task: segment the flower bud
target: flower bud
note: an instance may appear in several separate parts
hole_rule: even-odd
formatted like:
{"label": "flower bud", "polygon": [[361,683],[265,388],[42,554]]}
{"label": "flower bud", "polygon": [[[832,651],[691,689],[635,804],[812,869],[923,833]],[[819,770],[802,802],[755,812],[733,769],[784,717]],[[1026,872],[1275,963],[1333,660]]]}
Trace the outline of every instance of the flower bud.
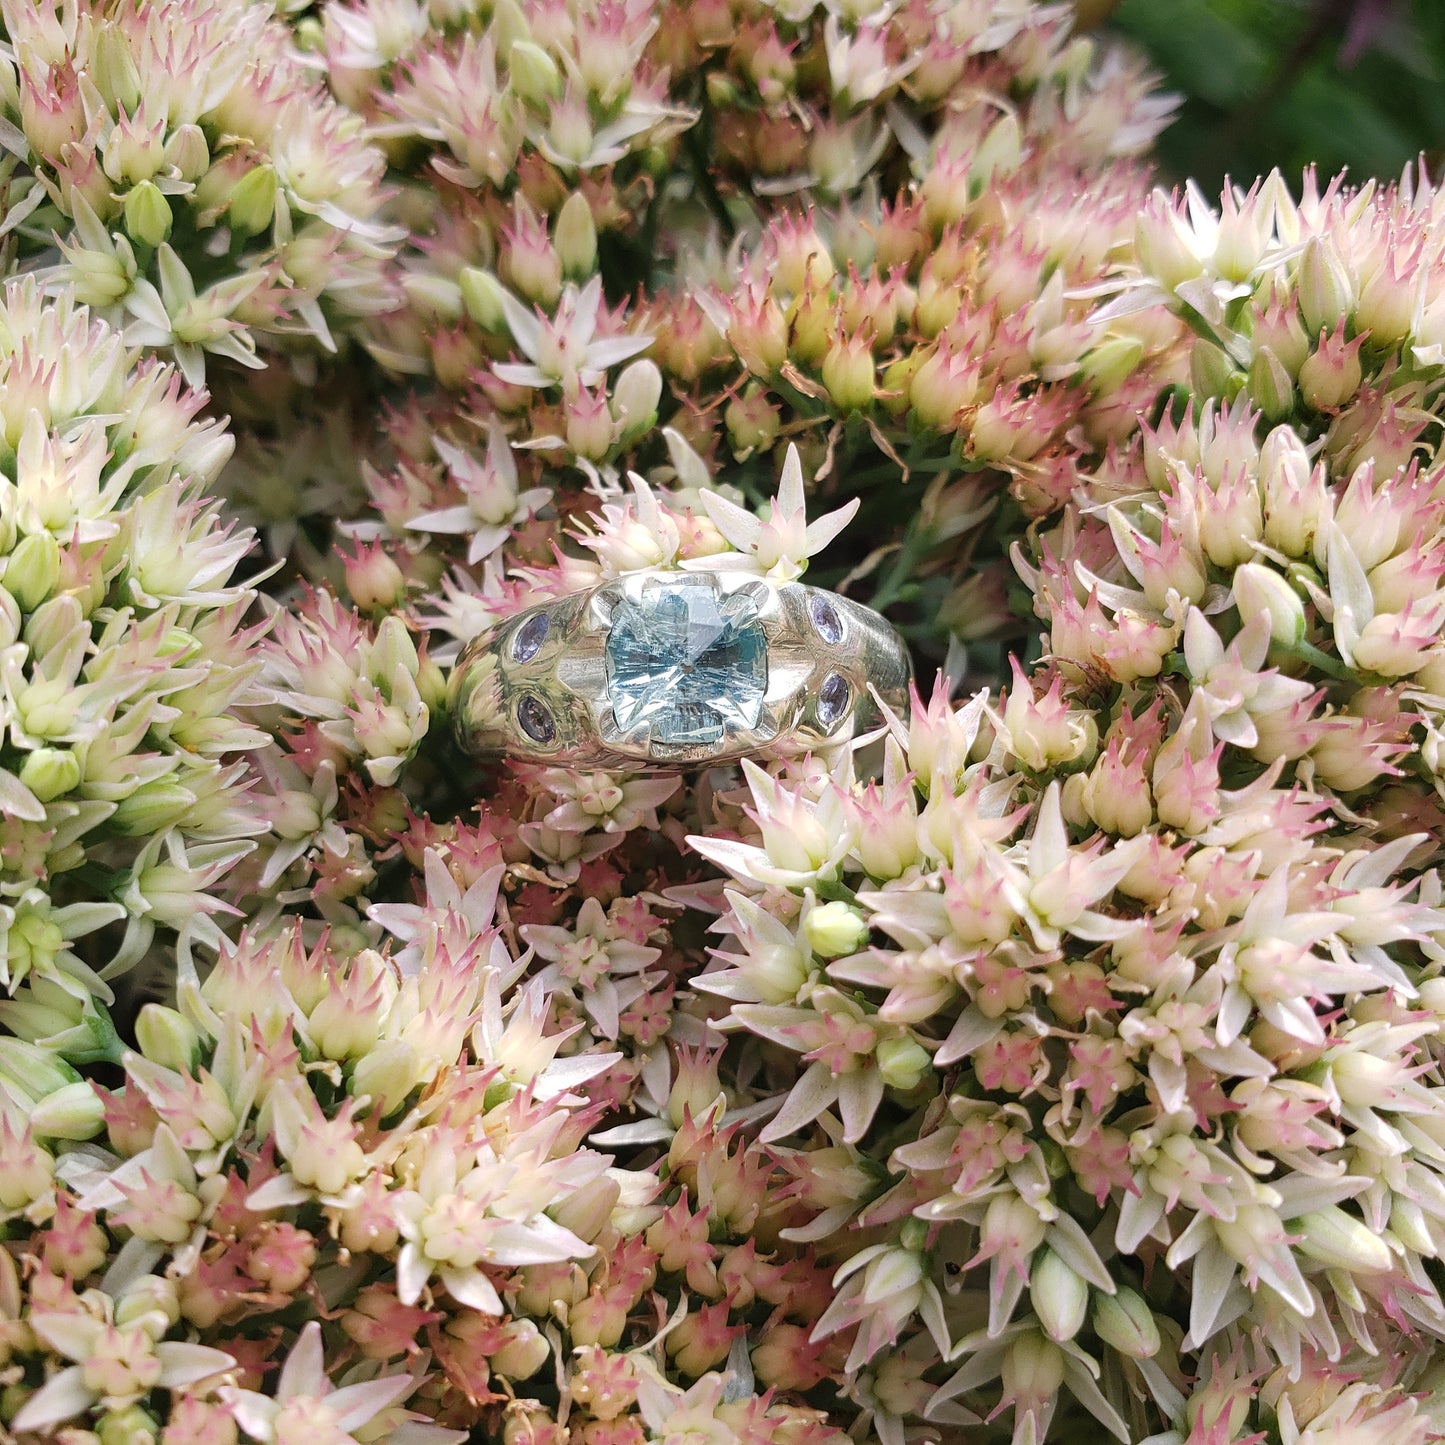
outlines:
{"label": "flower bud", "polygon": [[1080,375],[1099,397],[1108,397],[1137,369],[1143,357],[1144,347],[1141,338],[1130,336],[1116,336],[1107,338],[1091,349],[1080,362]]}
{"label": "flower bud", "polygon": [[1309,406],[1316,410],[1332,410],[1341,406],[1356,394],[1362,381],[1362,368],[1359,359],[1360,338],[1347,342],[1341,325],[1332,333],[1322,336],[1318,348],[1301,365],[1299,377],[1301,394]]}
{"label": "flower bud", "polygon": [[381,1109],[383,1116],[391,1114],[401,1106],[426,1075],[426,1066],[412,1045],[402,1040],[394,1040],[377,1045],[356,1063],[350,1093],[355,1097],[366,1095]]}
{"label": "flower bud", "polygon": [[3,575],[4,585],[24,612],[34,611],[49,597],[59,580],[61,567],[60,546],[49,532],[36,532],[24,537],[11,553]]}
{"label": "flower bud", "polygon": [[509,1321],[497,1331],[502,1341],[491,1350],[488,1363],[493,1370],[511,1380],[525,1380],[538,1372],[549,1357],[550,1346],[531,1319],[522,1318]]}
{"label": "flower bud", "polygon": [[561,262],[564,275],[579,280],[589,277],[595,269],[597,260],[597,232],[590,204],[582,192],[574,192],[563,205],[557,217],[554,228],[553,242]]}
{"label": "flower bud", "polygon": [[1236,568],[1233,578],[1234,600],[1243,622],[1247,624],[1262,613],[1268,615],[1271,641],[1288,648],[1296,645],[1304,638],[1306,622],[1303,602],[1285,577],[1272,568],[1258,563],[1246,563]]}
{"label": "flower bud", "polygon": [[136,1039],[142,1053],[148,1060],[187,1075],[200,1057],[201,1037],[194,1025],[175,1009],[153,1002],[144,1005],[136,1019]]}
{"label": "flower bud", "polygon": [[550,54],[538,44],[529,40],[518,40],[512,45],[508,58],[510,84],[513,91],[528,103],[539,106],[562,93],[562,80],[558,66]]}
{"label": "flower bud", "polygon": [[601,461],[612,448],[614,437],[614,424],[604,391],[600,388],[593,390],[579,386],[564,404],[565,422],[565,438],[568,446],[577,456],[595,461]]}
{"label": "flower bud", "polygon": [[1354,288],[1343,260],[1331,243],[1313,235],[1305,244],[1299,263],[1297,282],[1300,311],[1310,335],[1318,336],[1321,331],[1332,332],[1350,317],[1354,304]]}
{"label": "flower bud", "polygon": [[771,447],[778,435],[781,423],[779,410],[770,399],[766,390],[753,386],[740,397],[733,397],[725,410],[724,419],[735,456],[740,460],[753,453]]}
{"label": "flower bud", "polygon": [[495,274],[481,268],[468,266],[462,269],[458,278],[463,302],[468,315],[483,330],[490,333],[504,333],[508,327],[500,299],[503,289]]}
{"label": "flower bud", "polygon": [[107,1410],[99,1419],[96,1432],[100,1445],[154,1445],[159,1437],[159,1422],[138,1404],[131,1404],[123,1408]]}
{"label": "flower bud", "polygon": [[81,776],[81,765],[75,753],[68,748],[40,747],[27,754],[20,770],[20,780],[42,803],[51,801],[70,791],[79,783]]}
{"label": "flower bud", "polygon": [[175,170],[182,180],[195,181],[209,169],[210,155],[203,131],[198,125],[187,123],[177,128],[166,140],[162,158],[165,165]]}
{"label": "flower bud", "polygon": [[104,1105],[89,1083],[81,1080],[50,1093],[38,1101],[29,1112],[29,1124],[37,1137],[73,1140],[90,1139],[104,1127]]}
{"label": "flower bud", "polygon": [[840,900],[819,904],[808,912],[803,921],[803,932],[815,955],[822,958],[833,958],[856,952],[866,942],[869,935],[868,924],[857,909]]}
{"label": "flower bud", "polygon": [[1286,367],[1268,346],[1259,346],[1255,351],[1250,364],[1246,385],[1250,397],[1269,421],[1278,422],[1289,416],[1295,406],[1295,392],[1293,382]]}
{"label": "flower bud", "polygon": [[135,1279],[125,1287],[115,1306],[115,1323],[121,1327],[145,1321],[148,1327],[147,1331],[158,1338],[179,1321],[181,1312],[176,1281],[148,1273]]}
{"label": "flower bud", "polygon": [[1310,343],[1295,305],[1276,300],[1263,308],[1256,316],[1252,336],[1253,347],[1257,350],[1268,347],[1291,376],[1296,376],[1310,350]]}
{"label": "flower bud", "polygon": [[276,173],[270,165],[261,165],[249,171],[231,190],[228,219],[235,232],[247,235],[259,234],[270,226],[274,215],[278,187]]}
{"label": "flower bud", "polygon": [[961,411],[977,399],[981,374],[981,364],[961,352],[954,352],[942,341],[936,350],[926,356],[913,372],[907,388],[908,399],[913,415],[921,425],[931,430],[948,431],[956,429]]}
{"label": "flower bud", "polygon": [[124,204],[125,227],[131,236],[153,248],[158,246],[170,236],[173,218],[170,205],[165,196],[152,180],[145,180],[129,189]]}
{"label": "flower bud", "polygon": [[636,440],[652,428],[657,419],[662,387],[662,375],[656,363],[643,357],[631,363],[620,374],[612,390],[611,411],[620,428],[619,439],[624,446]]}
{"label": "flower bud", "polygon": [[739,309],[728,325],[726,335],[740,360],[750,373],[761,378],[773,378],[788,358],[789,350],[787,317],[774,297],[768,294]]}
{"label": "flower bud", "polygon": [[1045,1248],[1036,1256],[1031,1268],[1029,1285],[1031,1302],[1045,1332],[1052,1340],[1062,1343],[1074,1338],[1082,1327],[1086,1316],[1089,1294],[1088,1284],[1050,1249]]}
{"label": "flower bud", "polygon": [[1120,1288],[1114,1296],[1095,1295],[1092,1321],[1095,1334],[1129,1358],[1140,1359],[1152,1357],[1162,1346],[1157,1322],[1146,1301],[1132,1289]]}
{"label": "flower bud", "polygon": [[1232,400],[1247,380],[1223,349],[1211,342],[1196,340],[1190,352],[1190,381],[1194,390],[1206,397],[1216,397]]}
{"label": "flower bud", "polygon": [[866,410],[872,402],[875,370],[871,347],[871,329],[846,338],[834,336],[823,359],[821,371],[823,383],[838,410],[845,413]]}
{"label": "flower bud", "polygon": [[1259,477],[1264,499],[1264,540],[1271,546],[1292,557],[1308,556],[1322,524],[1330,516],[1331,504],[1322,474],[1314,471],[1303,441],[1291,427],[1280,426],[1271,431],[1260,450]]}
{"label": "flower bud", "polygon": [[1016,1339],[1005,1352],[1001,1364],[1001,1382],[1005,1393],[1011,1400],[1048,1401],[1053,1399],[1063,1382],[1064,1356],[1058,1345],[1035,1332],[1031,1331]]}
{"label": "flower bud", "polygon": [[1394,1255],[1387,1242],[1362,1221],[1335,1205],[1328,1205],[1288,1222],[1286,1226],[1290,1234],[1299,1236],[1294,1247],[1298,1252],[1331,1268],[1337,1268],[1348,1273],[1385,1273],[1394,1267]]}
{"label": "flower bud", "polygon": [[880,1076],[888,1087],[904,1092],[915,1089],[932,1071],[932,1058],[928,1050],[909,1035],[882,1038],[876,1046],[875,1054]]}
{"label": "flower bud", "polygon": [[137,837],[159,834],[182,820],[196,805],[196,795],[183,785],[163,778],[141,785],[118,803],[109,821],[111,827],[126,836]]}

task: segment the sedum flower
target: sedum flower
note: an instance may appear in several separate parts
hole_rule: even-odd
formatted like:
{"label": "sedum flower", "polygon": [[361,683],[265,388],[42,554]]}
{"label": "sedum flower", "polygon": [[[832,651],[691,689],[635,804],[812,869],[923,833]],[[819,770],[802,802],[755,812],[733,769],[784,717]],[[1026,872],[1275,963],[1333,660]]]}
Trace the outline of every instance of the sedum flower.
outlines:
{"label": "sedum flower", "polygon": [[768,518],[762,521],[721,495],[705,488],[700,494],[702,505],[721,535],[744,557],[744,567],[780,581],[790,581],[802,574],[808,557],[821,550],[842,531],[859,507],[858,499],[811,523],[805,522],[802,466],[796,446],[790,445],[783,465],[776,497],[771,501]]}
{"label": "sedum flower", "polygon": [[[420,1383],[414,1375],[385,1375],[334,1388],[327,1377],[319,1324],[313,1319],[302,1328],[281,1367],[274,1396],[228,1386],[220,1393],[224,1403],[249,1438],[270,1445],[301,1445],[307,1441],[325,1440],[332,1445],[347,1445],[358,1440],[357,1432],[412,1393]],[[430,1445],[445,1445],[465,1439],[465,1432],[429,1429],[426,1438]]]}
{"label": "sedum flower", "polygon": [[55,1374],[27,1400],[12,1422],[17,1430],[43,1432],[98,1405],[115,1412],[148,1397],[157,1388],[180,1392],[236,1368],[232,1355],[204,1345],[160,1338],[171,1324],[165,1315],[147,1315],[134,1323],[122,1324],[80,1313],[30,1315],[30,1327],[44,1344],[63,1358],[74,1362]]}

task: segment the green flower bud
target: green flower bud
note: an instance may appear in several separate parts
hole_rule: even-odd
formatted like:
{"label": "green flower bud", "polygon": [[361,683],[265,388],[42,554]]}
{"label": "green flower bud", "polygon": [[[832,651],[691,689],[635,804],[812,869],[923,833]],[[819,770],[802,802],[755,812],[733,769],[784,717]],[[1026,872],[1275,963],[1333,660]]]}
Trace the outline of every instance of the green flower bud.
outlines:
{"label": "green flower bud", "polygon": [[175,130],[166,141],[163,156],[164,165],[174,169],[184,181],[195,181],[210,168],[210,155],[204,134],[198,125],[188,123]]}
{"label": "green flower bud", "polygon": [[865,410],[872,404],[876,371],[868,333],[834,338],[822,360],[821,375],[823,383],[838,410],[844,412]]}
{"label": "green flower bud", "polygon": [[274,214],[277,194],[277,179],[274,169],[268,165],[262,165],[249,172],[235,185],[230,195],[229,220],[234,230],[242,234],[258,234],[270,226]]}
{"label": "green flower bud", "polygon": [[153,1274],[147,1274],[135,1279],[125,1287],[115,1306],[115,1323],[120,1326],[132,1325],[143,1321],[157,1339],[180,1320],[180,1306],[176,1282]]}
{"label": "green flower bud", "polygon": [[48,598],[59,582],[61,557],[59,544],[49,532],[38,532],[25,536],[10,555],[4,573],[4,584],[24,612],[34,611]]}
{"label": "green flower bud", "polygon": [[68,748],[41,747],[27,754],[20,770],[20,780],[42,802],[48,802],[70,791],[79,783],[81,776],[81,765],[76,755]]}
{"label": "green flower bud", "polygon": [[140,786],[118,803],[110,821],[111,827],[126,835],[136,837],[156,834],[183,820],[196,803],[195,793],[178,783],[160,779]]}
{"label": "green flower bud", "polygon": [[1247,563],[1236,568],[1233,578],[1234,599],[1242,620],[1247,624],[1262,613],[1268,615],[1271,639],[1277,644],[1288,647],[1296,646],[1304,637],[1306,625],[1304,606],[1298,594],[1286,578],[1272,568],[1258,563]]}
{"label": "green flower bud", "polygon": [[1295,1246],[1298,1252],[1327,1266],[1351,1273],[1385,1273],[1394,1267],[1394,1254],[1386,1240],[1372,1230],[1362,1221],[1335,1205],[1329,1205],[1288,1222],[1286,1227],[1290,1234],[1300,1236]]}
{"label": "green flower bud", "polygon": [[644,358],[632,362],[620,375],[612,391],[611,408],[613,417],[620,425],[620,441],[625,445],[647,432],[656,423],[662,388],[661,372],[655,363]]}
{"label": "green flower bud", "polygon": [[76,1140],[90,1139],[104,1127],[104,1105],[89,1083],[83,1080],[65,1086],[38,1101],[29,1113],[30,1126],[37,1137]]}
{"label": "green flower bud", "polygon": [[[48,1059],[62,1067],[103,1061],[118,1064],[123,1052],[113,1024],[103,1005],[89,992],[80,998],[52,978],[36,977],[21,986],[12,998],[0,1000],[0,1024],[18,1037],[10,1042],[26,1041],[28,1046],[38,1046]],[[73,1072],[60,1082],[74,1081]]]}
{"label": "green flower bud", "polygon": [[1300,257],[1297,284],[1300,310],[1311,337],[1317,337],[1321,331],[1332,331],[1350,316],[1355,303],[1354,287],[1341,257],[1332,244],[1315,235],[1306,242]]}
{"label": "green flower bud", "polygon": [[493,273],[478,267],[466,267],[459,273],[459,282],[463,304],[471,320],[488,333],[504,333],[507,329],[505,315],[499,299],[503,288]]}
{"label": "green flower bud", "polygon": [[153,248],[158,246],[168,238],[171,232],[173,219],[170,205],[165,196],[152,180],[143,180],[131,188],[124,201],[125,228],[132,237]]}
{"label": "green flower bud", "polygon": [[1213,343],[1200,340],[1193,345],[1190,358],[1190,378],[1193,389],[1204,397],[1222,397],[1232,400],[1245,380],[1226,353]]}
{"label": "green flower bud", "polygon": [[52,1051],[19,1038],[0,1038],[0,1079],[7,1082],[13,1095],[18,1098],[36,1100],[81,1081],[77,1071]]}
{"label": "green flower bud", "polygon": [[1121,1287],[1114,1296],[1095,1295],[1093,1310],[1093,1328],[1101,1339],[1129,1358],[1142,1359],[1151,1357],[1160,1350],[1161,1340],[1157,1323],[1146,1301],[1135,1291]]}
{"label": "green flower bud", "polygon": [[1086,1316],[1089,1296],[1088,1284],[1052,1250],[1045,1248],[1034,1259],[1030,1273],[1030,1297],[1035,1311],[1046,1334],[1054,1341],[1062,1343],[1072,1339],[1082,1327]]}
{"label": "green flower bud", "polygon": [[353,1097],[367,1096],[380,1107],[383,1115],[389,1115],[401,1106],[412,1091],[426,1080],[429,1072],[411,1045],[401,1039],[378,1045],[358,1061],[352,1076],[350,1092]]}
{"label": "green flower bud", "polygon": [[856,952],[866,941],[869,935],[869,926],[856,908],[842,901],[830,901],[810,909],[803,922],[803,932],[815,954],[823,958],[833,958]]}
{"label": "green flower bud", "polygon": [[1251,361],[1246,384],[1250,397],[1259,407],[1267,419],[1272,422],[1283,420],[1291,414],[1295,405],[1295,388],[1288,370],[1270,347],[1262,346],[1257,348]]}
{"label": "green flower bud", "polygon": [[182,1073],[188,1073],[199,1057],[201,1037],[194,1025],[175,1009],[156,1003],[148,1003],[140,1011],[135,1024],[137,1042],[143,1055],[149,1060]]}
{"label": "green flower bud", "polygon": [[1143,357],[1143,343],[1138,337],[1108,337],[1089,352],[1081,361],[1080,372],[1084,380],[1091,385],[1096,395],[1103,397],[1110,395],[1137,369]]}
{"label": "green flower bud", "polygon": [[928,1051],[912,1037],[898,1036],[882,1039],[876,1047],[876,1057],[880,1075],[887,1086],[906,1093],[915,1088],[932,1072],[932,1058]]}
{"label": "green flower bud", "polygon": [[560,71],[555,61],[545,49],[530,40],[519,40],[512,45],[508,58],[511,88],[524,100],[533,105],[541,106],[550,98],[560,95],[562,87]]}
{"label": "green flower bud", "polygon": [[143,95],[142,81],[126,35],[118,26],[95,26],[91,34],[92,51],[88,68],[89,77],[113,114],[120,109],[132,114]]}
{"label": "green flower bud", "polygon": [[562,264],[564,275],[579,280],[589,277],[596,268],[598,249],[597,232],[590,204],[582,193],[574,192],[562,206],[554,225],[553,242]]}
{"label": "green flower bud", "polygon": [[100,1419],[96,1430],[101,1445],[154,1445],[159,1437],[159,1423],[138,1404],[133,1404],[122,1409],[108,1411]]}

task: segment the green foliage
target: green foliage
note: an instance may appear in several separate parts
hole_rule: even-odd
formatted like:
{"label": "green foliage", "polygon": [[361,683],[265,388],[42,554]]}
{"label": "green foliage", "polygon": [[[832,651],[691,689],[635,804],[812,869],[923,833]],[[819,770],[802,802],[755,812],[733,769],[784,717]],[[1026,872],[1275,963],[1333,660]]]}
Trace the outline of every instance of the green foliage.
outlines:
{"label": "green foliage", "polygon": [[1108,23],[1143,49],[1184,101],[1176,121],[1158,145],[1161,164],[1174,179],[1196,178],[1209,192],[1228,174],[1243,179],[1279,166],[1288,177],[1314,164],[1324,176],[1346,168],[1358,180],[1370,175],[1394,178],[1422,153],[1432,162],[1445,154],[1445,8],[1437,0],[1121,0]]}

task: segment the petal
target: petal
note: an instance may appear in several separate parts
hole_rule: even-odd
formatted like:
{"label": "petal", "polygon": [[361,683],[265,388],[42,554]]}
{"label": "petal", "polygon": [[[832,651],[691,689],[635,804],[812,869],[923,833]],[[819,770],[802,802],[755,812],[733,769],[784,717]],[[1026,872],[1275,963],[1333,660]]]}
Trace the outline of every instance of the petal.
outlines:
{"label": "petal", "polygon": [[43,1431],[88,1409],[96,1399],[96,1394],[84,1385],[82,1367],[75,1365],[62,1370],[31,1396],[10,1423],[15,1433]]}
{"label": "petal", "polygon": [[314,1319],[305,1325],[283,1366],[277,1384],[276,1399],[283,1402],[294,1396],[318,1397],[325,1392],[327,1382],[325,1377],[320,1326]]}
{"label": "petal", "polygon": [[741,551],[745,552],[756,548],[761,537],[762,523],[751,512],[707,488],[699,491],[699,498],[709,518],[725,538]]}
{"label": "petal", "polygon": [[499,1317],[505,1313],[502,1303],[489,1279],[477,1270],[467,1271],[443,1271],[440,1275],[441,1280],[456,1301],[485,1314]]}
{"label": "petal", "polygon": [[339,1428],[350,1433],[411,1393],[418,1383],[410,1374],[367,1381],[337,1389],[325,1396],[324,1403]]}
{"label": "petal", "polygon": [[160,1382],[163,1387],[173,1390],[194,1384],[208,1377],[236,1368],[237,1361],[226,1352],[197,1344],[177,1341],[163,1341],[156,1346],[156,1353],[163,1366]]}

